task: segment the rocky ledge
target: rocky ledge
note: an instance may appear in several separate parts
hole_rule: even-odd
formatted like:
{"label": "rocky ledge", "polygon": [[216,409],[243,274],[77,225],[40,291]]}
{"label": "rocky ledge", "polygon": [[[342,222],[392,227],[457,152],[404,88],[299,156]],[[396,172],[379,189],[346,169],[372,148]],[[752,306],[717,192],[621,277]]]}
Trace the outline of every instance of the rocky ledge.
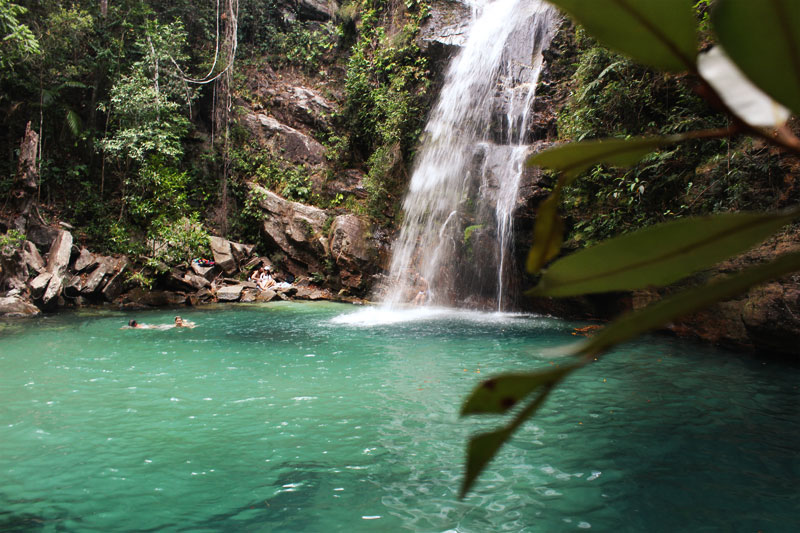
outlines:
{"label": "rocky ledge", "polygon": [[[46,311],[95,305],[114,305],[123,308],[138,308],[203,304],[217,302],[266,302],[276,300],[333,300],[357,303],[363,301],[344,290],[333,292],[327,287],[320,287],[307,276],[296,276],[290,272],[308,273],[299,263],[291,263],[291,270],[275,264],[270,258],[254,255],[254,246],[230,241],[220,237],[210,237],[213,259],[195,259],[190,265],[168,268],[165,264],[138,270],[156,281],[153,287],[131,287],[132,262],[127,256],[103,256],[74,245],[72,233],[64,229],[41,226],[29,228],[27,238],[20,247],[0,253],[0,317],[34,316]],[[270,267],[278,281],[292,281],[261,291],[256,284],[247,280],[248,274],[261,267]],[[340,235],[333,239],[334,249],[342,251],[344,238]],[[349,254],[340,253],[339,261],[353,261]],[[351,282],[355,274],[349,273],[344,277]]]}

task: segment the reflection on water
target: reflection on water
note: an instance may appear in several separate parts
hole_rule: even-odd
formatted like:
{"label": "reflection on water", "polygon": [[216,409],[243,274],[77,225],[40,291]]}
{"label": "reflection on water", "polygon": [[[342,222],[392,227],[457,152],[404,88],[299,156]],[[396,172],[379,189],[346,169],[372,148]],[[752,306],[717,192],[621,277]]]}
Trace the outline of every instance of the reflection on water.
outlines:
{"label": "reflection on water", "polygon": [[796,531],[800,394],[795,368],[653,336],[629,345],[575,375],[501,453],[466,500],[458,501],[465,441],[470,432],[494,426],[493,420],[458,420],[459,402],[480,379],[493,373],[555,364],[546,351],[574,340],[573,324],[531,315],[485,314],[428,308],[392,312],[330,304],[282,303],[182,311],[184,317],[197,323],[195,329],[120,330],[132,318],[145,323],[170,323],[174,312],[63,314],[6,327],[0,346],[0,531],[51,531],[172,530],[296,532],[301,531],[562,531],[583,529],[645,531],[726,530]]}

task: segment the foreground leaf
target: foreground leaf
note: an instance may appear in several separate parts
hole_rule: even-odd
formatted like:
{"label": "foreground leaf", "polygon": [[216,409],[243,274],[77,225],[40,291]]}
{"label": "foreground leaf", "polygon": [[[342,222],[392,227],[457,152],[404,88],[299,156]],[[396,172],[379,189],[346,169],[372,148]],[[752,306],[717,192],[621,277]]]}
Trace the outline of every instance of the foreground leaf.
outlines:
{"label": "foreground leaf", "polygon": [[800,113],[800,3],[796,0],[718,0],[712,15],[712,22],[721,44],[727,53],[744,73],[764,91],[796,113]]}
{"label": "foreground leaf", "polygon": [[490,432],[480,434],[470,438],[467,448],[467,458],[465,475],[460,494],[462,498],[470,489],[479,475],[496,455],[500,449],[520,426],[524,422],[533,415],[544,402],[552,389],[549,385],[540,393],[538,397],[521,411],[506,427]]}
{"label": "foreground leaf", "polygon": [[614,166],[630,166],[635,164],[652,151],[662,146],[686,139],[686,135],[670,135],[672,136],[646,137],[627,139],[603,139],[569,143],[545,150],[530,157],[526,163],[530,166],[538,166],[559,171],[564,175],[564,186],[569,185],[584,171],[595,165],[602,163]]}
{"label": "foreground leaf", "polygon": [[[751,268],[716,282],[686,291],[651,305],[642,310],[628,314],[604,328],[599,334],[570,351],[572,355],[583,357],[581,364],[619,344],[653,329],[661,327],[677,318],[721,301],[729,299],[763,282],[800,270],[800,252],[782,256],[768,263]],[[521,411],[506,427],[472,437],[468,443],[466,471],[461,493],[461,498],[468,492],[480,474],[521,425],[534,414],[543,403],[557,382],[545,383],[538,397]]]}
{"label": "foreground leaf", "polygon": [[733,297],[763,282],[800,270],[800,252],[783,255],[770,262],[750,268],[721,280],[687,290],[653,304],[639,311],[629,313],[605,327],[594,337],[570,351],[574,355],[583,355],[590,357],[601,353],[616,345],[649,331],[663,326],[679,317]]}
{"label": "foreground leaf", "polygon": [[660,69],[672,71],[692,70],[697,49],[696,23],[690,0],[549,0],[572,16],[603,44],[625,54],[642,63]]}
{"label": "foreground leaf", "polygon": [[664,286],[743,251],[762,241],[797,216],[797,211],[781,214],[734,213],[683,219],[653,226],[609,240],[577,252],[552,264],[543,275],[538,285],[527,293],[531,296],[571,296],[583,294],[644,288],[650,286]]}
{"label": "foreground leaf", "polygon": [[542,202],[537,211],[534,232],[533,244],[529,252],[526,263],[526,270],[533,275],[537,274],[546,263],[557,256],[560,252],[563,241],[564,227],[563,221],[558,213],[558,206],[560,202],[560,187],[557,187],[549,197]]}
{"label": "foreground leaf", "polygon": [[547,385],[553,385],[583,364],[575,363],[558,367],[535,372],[523,373],[512,373],[495,376],[483,382],[476,387],[464,403],[460,415],[491,414],[503,414],[541,387]]}
{"label": "foreground leaf", "polygon": [[714,89],[729,109],[739,118],[746,123],[758,127],[778,128],[786,122],[790,115],[789,110],[776,102],[772,98],[751,82],[731,60],[720,46],[715,46],[710,50],[698,56],[698,69],[701,75]]}

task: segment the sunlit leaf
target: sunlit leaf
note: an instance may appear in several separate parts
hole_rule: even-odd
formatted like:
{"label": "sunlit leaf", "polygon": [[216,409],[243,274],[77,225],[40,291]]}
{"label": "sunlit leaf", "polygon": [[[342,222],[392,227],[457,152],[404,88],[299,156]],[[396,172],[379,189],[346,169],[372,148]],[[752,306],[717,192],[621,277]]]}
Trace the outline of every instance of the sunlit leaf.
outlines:
{"label": "sunlit leaf", "polygon": [[461,498],[469,491],[477,478],[505,443],[521,425],[525,421],[533,415],[544,402],[553,387],[549,386],[542,390],[538,397],[521,411],[514,418],[506,427],[490,432],[480,434],[470,438],[467,448],[467,458],[465,475],[460,495]]}
{"label": "sunlit leaf", "polygon": [[568,296],[666,285],[745,250],[764,239],[799,215],[797,211],[782,214],[728,213],[710,216],[688,218],[657,225],[605,241],[595,246],[581,250],[552,264],[543,275],[538,285],[528,293],[532,296]]}
{"label": "sunlit leaf", "polygon": [[779,257],[773,261],[750,268],[721,280],[687,290],[653,304],[641,310],[627,314],[602,329],[597,335],[570,351],[576,355],[582,354],[588,356],[597,355],[616,345],[649,331],[663,326],[679,317],[709,306],[717,302],[726,300],[746,291],[756,285],[792,272],[800,270],[800,253],[791,253]]}
{"label": "sunlit leaf", "polygon": [[727,53],[738,66],[753,82],[779,102],[787,106],[796,113],[800,113],[800,3],[796,0],[718,0],[712,14],[712,22],[720,43]]}
{"label": "sunlit leaf", "polygon": [[535,372],[502,374],[484,381],[475,388],[462,407],[461,415],[488,414],[503,414],[526,398],[535,391],[544,385],[552,385],[580,366],[580,364],[564,364],[566,365]]}
{"label": "sunlit leaf", "polygon": [[730,110],[743,121],[754,126],[776,128],[782,126],[788,119],[790,115],[789,110],[776,102],[768,95],[752,83],[728,57],[720,46],[715,46],[709,51],[698,56],[698,69],[702,77],[713,87]]}
{"label": "sunlit leaf", "polygon": [[529,252],[526,263],[526,268],[529,273],[534,275],[539,272],[544,265],[559,254],[563,240],[564,227],[563,221],[558,213],[558,207],[560,200],[560,188],[557,189],[544,201],[540,205],[537,211],[534,232],[533,244]]}
{"label": "sunlit leaf", "polygon": [[603,44],[625,54],[642,63],[662,70],[677,71],[692,70],[697,50],[697,23],[689,0],[549,0],[572,16]]}
{"label": "sunlit leaf", "polygon": [[672,136],[644,137],[628,139],[605,139],[568,143],[545,150],[530,157],[526,163],[530,166],[538,166],[563,172],[564,178],[564,185],[568,185],[581,173],[594,165],[602,163],[614,166],[630,166],[635,164],[652,151],[662,146],[686,139],[686,135],[670,135]]}

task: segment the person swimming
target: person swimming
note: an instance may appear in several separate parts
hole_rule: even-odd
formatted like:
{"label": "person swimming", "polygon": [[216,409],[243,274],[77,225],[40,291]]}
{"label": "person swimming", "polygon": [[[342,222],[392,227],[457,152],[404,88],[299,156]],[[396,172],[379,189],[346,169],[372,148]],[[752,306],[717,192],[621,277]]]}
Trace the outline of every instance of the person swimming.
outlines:
{"label": "person swimming", "polygon": [[196,326],[194,322],[186,321],[179,316],[175,316],[174,323],[174,327],[179,328],[193,328]]}
{"label": "person swimming", "polygon": [[139,323],[135,320],[131,319],[128,323],[128,324],[127,328],[132,329],[153,329],[157,328],[157,326],[146,324]]}

